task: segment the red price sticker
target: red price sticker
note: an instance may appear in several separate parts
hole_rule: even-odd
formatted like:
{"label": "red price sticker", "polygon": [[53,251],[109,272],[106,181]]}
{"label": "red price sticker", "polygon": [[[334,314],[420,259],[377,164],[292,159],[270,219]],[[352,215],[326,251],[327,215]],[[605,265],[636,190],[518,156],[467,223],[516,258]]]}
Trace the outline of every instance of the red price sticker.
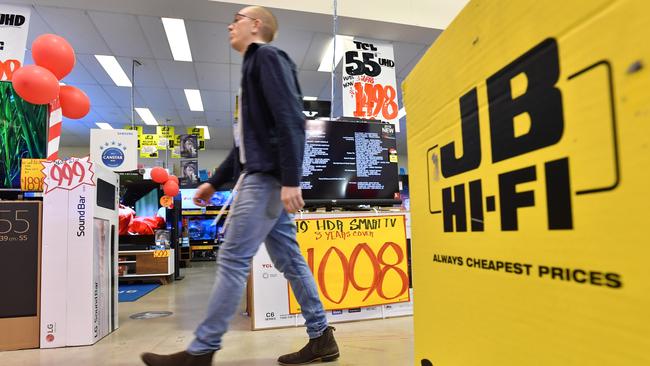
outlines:
{"label": "red price sticker", "polygon": [[4,61],[5,62],[0,61],[0,80],[12,80],[13,73],[19,68],[21,67],[21,62],[17,60],[13,59],[11,59]]}
{"label": "red price sticker", "polygon": [[395,88],[390,85],[384,85],[365,82],[354,82],[354,91],[356,106],[354,113],[354,117],[388,120],[392,120],[397,117],[398,111],[398,107],[396,99],[397,95]]}
{"label": "red price sticker", "polygon": [[66,161],[56,160],[58,161],[47,161],[42,164],[44,167],[42,171],[45,175],[44,182],[45,194],[55,189],[72,190],[84,184],[94,186],[92,164],[89,160],[89,156],[81,159],[73,158]]}

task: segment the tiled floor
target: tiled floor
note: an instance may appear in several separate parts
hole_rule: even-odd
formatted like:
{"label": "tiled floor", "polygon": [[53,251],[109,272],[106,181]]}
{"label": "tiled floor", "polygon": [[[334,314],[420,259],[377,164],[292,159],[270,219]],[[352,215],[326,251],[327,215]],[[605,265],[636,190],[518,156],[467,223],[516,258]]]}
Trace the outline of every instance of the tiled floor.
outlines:
{"label": "tiled floor", "polygon": [[[159,288],[135,302],[120,304],[120,329],[93,346],[43,350],[31,350],[7,352],[0,352],[0,366],[69,365],[142,365],[138,355],[143,352],[172,353],[183,349],[192,340],[192,332],[203,316],[214,276],[214,263],[198,263],[184,271],[185,279]],[[337,329],[335,333],[342,355],[338,361],[326,364],[330,366],[344,365],[365,366],[402,366],[413,365],[413,327],[412,316],[391,319],[335,324]],[[306,341],[305,328],[295,328],[259,331],[250,331],[250,318],[239,314],[234,320],[229,331],[224,338],[224,348],[217,353],[214,364],[223,366],[276,365],[277,355],[300,349]],[[132,320],[128,316],[141,311],[163,310],[174,312],[171,317],[146,320]]]}

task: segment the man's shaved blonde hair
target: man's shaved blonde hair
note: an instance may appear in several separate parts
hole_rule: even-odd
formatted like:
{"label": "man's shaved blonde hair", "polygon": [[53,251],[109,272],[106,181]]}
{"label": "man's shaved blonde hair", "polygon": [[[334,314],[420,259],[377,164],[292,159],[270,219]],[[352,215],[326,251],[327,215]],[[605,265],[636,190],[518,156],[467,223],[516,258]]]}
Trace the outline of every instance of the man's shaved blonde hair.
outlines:
{"label": "man's shaved blonde hair", "polygon": [[267,9],[261,6],[252,6],[247,8],[246,8],[250,13],[251,17],[261,20],[262,25],[261,26],[260,34],[264,42],[270,42],[274,40],[276,36],[278,29],[278,23],[276,17]]}

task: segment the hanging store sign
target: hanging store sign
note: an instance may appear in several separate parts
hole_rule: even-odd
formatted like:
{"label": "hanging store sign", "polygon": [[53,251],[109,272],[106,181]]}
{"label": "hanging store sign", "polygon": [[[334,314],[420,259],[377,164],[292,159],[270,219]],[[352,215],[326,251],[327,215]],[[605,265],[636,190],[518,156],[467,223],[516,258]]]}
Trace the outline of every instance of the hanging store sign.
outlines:
{"label": "hanging store sign", "polygon": [[9,5],[3,4],[0,13],[0,80],[11,80],[14,71],[23,66],[30,20],[31,8],[26,6]]}
{"label": "hanging store sign", "polygon": [[110,170],[118,172],[125,171],[129,171],[137,169],[137,162],[138,154],[137,149],[138,137],[136,131],[120,130],[108,130],[92,129],[90,139],[91,150],[90,155],[92,161],[105,167]]}
{"label": "hanging store sign", "polygon": [[392,44],[357,38],[344,40],[344,51],[342,78],[343,116],[386,121],[394,124],[398,123],[397,115],[399,110],[397,96],[397,88],[393,47]]}
{"label": "hanging store sign", "polygon": [[158,158],[159,154],[158,152],[159,146],[159,136],[156,134],[142,134],[140,137],[140,158]]}

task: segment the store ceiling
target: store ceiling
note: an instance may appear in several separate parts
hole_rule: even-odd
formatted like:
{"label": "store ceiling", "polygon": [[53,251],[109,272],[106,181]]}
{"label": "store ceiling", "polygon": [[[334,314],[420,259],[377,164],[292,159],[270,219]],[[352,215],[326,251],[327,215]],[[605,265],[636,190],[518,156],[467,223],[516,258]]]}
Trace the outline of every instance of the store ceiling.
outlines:
{"label": "store ceiling", "polygon": [[[63,120],[62,146],[87,146],[89,142],[89,128],[96,128],[95,122],[106,122],[119,129],[131,119],[131,88],[116,86],[96,60],[94,54],[114,55],[130,77],[132,60],[136,59],[143,64],[135,70],[135,107],[148,107],[160,124],[170,119],[170,125],[181,126],[208,125],[212,138],[208,143],[208,149],[227,149],[233,144],[231,127],[235,95],[239,87],[241,56],[229,48],[227,24],[242,6],[203,0],[186,1],[164,0],[40,0],[11,2],[33,5],[28,41],[28,49],[36,36],[45,33],[56,33],[66,38],[76,50],[77,63],[72,73],[62,80],[67,84],[79,87],[90,96],[92,107],[91,112],[82,120]],[[299,78],[304,95],[317,97],[321,100],[330,100],[331,74],[317,71],[322,56],[331,38],[332,18],[326,15],[282,10],[274,10],[280,24],[280,31],[275,45],[287,51],[299,67]],[[339,17],[339,34],[354,35],[389,41],[394,45],[397,80],[399,85],[438,35],[441,30]],[[194,62],[173,61],[160,16],[184,18]],[[205,112],[190,112],[184,93],[185,88],[200,89]],[[26,64],[33,63],[29,49],[24,60]],[[335,104],[335,115],[340,114],[340,105]],[[136,113],[136,124],[145,125]],[[405,146],[403,133],[400,146]]]}

